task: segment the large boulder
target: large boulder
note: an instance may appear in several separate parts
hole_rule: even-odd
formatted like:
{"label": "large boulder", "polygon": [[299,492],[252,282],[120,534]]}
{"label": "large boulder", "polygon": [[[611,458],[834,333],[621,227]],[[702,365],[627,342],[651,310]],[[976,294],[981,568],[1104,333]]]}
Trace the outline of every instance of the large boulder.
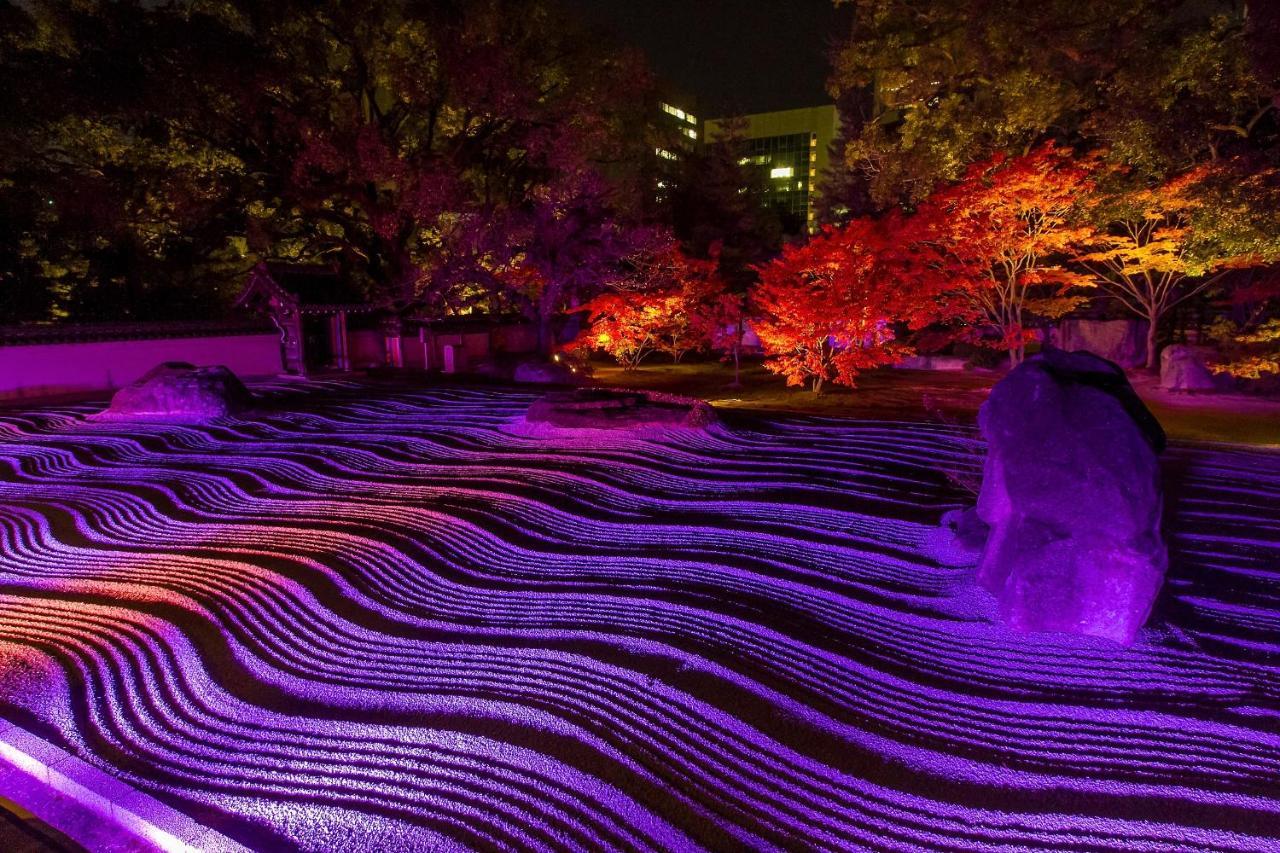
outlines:
{"label": "large boulder", "polygon": [[152,420],[186,422],[202,422],[243,412],[253,404],[252,395],[232,372],[224,366],[199,367],[183,362],[165,362],[152,369],[137,381],[119,390],[113,397],[109,408],[95,417],[101,420]]}
{"label": "large boulder", "polygon": [[1162,492],[1158,457],[1165,444],[1164,432],[1133,390],[1119,366],[1091,354],[1048,349],[1022,363],[995,386],[980,411],[979,424],[989,448],[976,512],[990,530],[978,567],[978,581],[997,598],[1003,619],[1016,630],[1085,633],[1129,645],[1150,613],[1168,563],[1161,532]]}
{"label": "large boulder", "polygon": [[1175,344],[1164,348],[1160,355],[1161,378],[1160,384],[1165,390],[1189,392],[1217,391],[1218,383],[1213,374],[1205,364],[1212,350],[1180,344]]}
{"label": "large boulder", "polygon": [[567,385],[578,384],[581,380],[581,376],[577,374],[570,364],[560,361],[525,361],[516,366],[513,376],[515,382],[531,384],[556,384]]}
{"label": "large boulder", "polygon": [[1060,321],[1049,333],[1049,343],[1062,350],[1071,351],[1083,350],[1129,368],[1143,366],[1146,360],[1146,343],[1147,321],[1134,318],[1103,320],[1081,318],[1067,318]]}

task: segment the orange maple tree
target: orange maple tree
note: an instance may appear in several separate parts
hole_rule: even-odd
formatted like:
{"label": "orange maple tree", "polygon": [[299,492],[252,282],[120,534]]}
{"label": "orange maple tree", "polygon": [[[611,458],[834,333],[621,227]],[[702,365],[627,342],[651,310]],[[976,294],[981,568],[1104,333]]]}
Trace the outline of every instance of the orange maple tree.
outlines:
{"label": "orange maple tree", "polygon": [[1228,194],[1214,190],[1232,179],[1228,165],[1215,161],[1155,184],[1132,184],[1122,169],[1113,170],[1106,185],[1088,201],[1099,230],[1092,251],[1080,259],[1096,275],[1104,291],[1133,313],[1147,321],[1146,366],[1150,371],[1158,367],[1157,337],[1162,320],[1174,307],[1218,284],[1231,270],[1258,265],[1276,254],[1280,238],[1252,222],[1248,193],[1240,190],[1270,180],[1274,172],[1262,172],[1236,184]]}
{"label": "orange maple tree", "polygon": [[936,287],[936,278],[944,279],[954,291],[968,301],[980,323],[999,332],[998,346],[1009,351],[1013,365],[1023,360],[1026,342],[1033,337],[1028,327],[1031,316],[1056,319],[1087,301],[1081,289],[1096,286],[1093,278],[1069,267],[1094,237],[1094,230],[1076,215],[1079,201],[1093,186],[1089,167],[1050,144],[1019,157],[999,156],[971,167],[961,181],[932,195],[909,221],[907,239],[919,249],[921,262],[913,274],[917,286]]}
{"label": "orange maple tree", "polygon": [[724,305],[725,283],[718,273],[718,258],[715,252],[709,260],[692,257],[671,243],[634,261],[631,275],[618,281],[614,289],[596,297],[581,307],[589,313],[590,331],[575,347],[601,350],[612,356],[626,369],[634,369],[652,352],[665,352],[678,364],[690,350],[725,346],[716,320],[729,316]]}
{"label": "orange maple tree", "polygon": [[648,356],[662,348],[664,334],[672,325],[682,325],[683,304],[679,294],[666,291],[617,291],[600,294],[581,307],[588,312],[590,330],[586,335],[569,345],[568,349],[596,349],[608,353],[626,370],[633,370]]}
{"label": "orange maple tree", "polygon": [[909,242],[904,239],[903,218],[896,213],[879,220],[857,219],[838,229],[829,229],[802,245],[788,245],[777,259],[758,268],[759,282],[751,297],[756,319],[752,323],[766,354],[766,368],[785,377],[789,385],[808,385],[819,394],[827,381],[854,387],[858,373],[866,369],[894,363],[915,352],[900,333],[958,317],[965,307],[948,296],[946,280],[934,275],[911,282],[906,272],[919,263]]}

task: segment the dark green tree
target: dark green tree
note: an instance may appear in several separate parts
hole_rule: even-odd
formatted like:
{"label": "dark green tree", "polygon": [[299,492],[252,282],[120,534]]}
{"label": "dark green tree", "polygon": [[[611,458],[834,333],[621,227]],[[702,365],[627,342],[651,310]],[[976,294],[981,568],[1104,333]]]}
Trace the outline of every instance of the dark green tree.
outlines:
{"label": "dark green tree", "polygon": [[[109,309],[138,313],[147,288],[164,287],[192,297],[164,310],[187,314],[195,303],[214,304],[260,256],[333,262],[387,307],[405,311],[429,304],[440,310],[514,300],[497,291],[504,270],[529,249],[527,221],[538,206],[580,184],[583,170],[605,172],[643,142],[625,133],[648,77],[630,55],[603,50],[547,4],[514,0],[265,2],[230,0],[167,4],[47,0],[4,9],[7,22],[0,61],[6,122],[0,130],[0,207],[6,216],[1,249],[17,259],[2,291],[33,317],[95,317]],[[621,218],[634,209],[638,182],[615,174],[592,211]]]}
{"label": "dark green tree", "polygon": [[1111,156],[1149,177],[1176,173],[1203,162],[1275,144],[1276,75],[1263,71],[1269,49],[1265,38],[1251,29],[1255,4],[1232,0],[1054,0],[1031,4],[1009,0],[835,0],[854,7],[853,33],[836,48],[830,89],[839,99],[858,89],[873,100],[869,117],[843,151],[846,167],[863,176],[877,204],[918,203],[940,183],[957,179],[969,164],[1000,153],[1020,155],[1044,140],[1109,151]]}
{"label": "dark green tree", "polygon": [[783,241],[782,224],[777,214],[764,204],[765,186],[754,173],[743,166],[743,129],[740,123],[730,121],[719,137],[708,141],[702,150],[687,157],[684,164],[684,174],[672,194],[671,207],[675,234],[693,257],[708,258],[718,252],[720,274],[736,292],[742,292],[756,279],[752,267],[776,255]]}

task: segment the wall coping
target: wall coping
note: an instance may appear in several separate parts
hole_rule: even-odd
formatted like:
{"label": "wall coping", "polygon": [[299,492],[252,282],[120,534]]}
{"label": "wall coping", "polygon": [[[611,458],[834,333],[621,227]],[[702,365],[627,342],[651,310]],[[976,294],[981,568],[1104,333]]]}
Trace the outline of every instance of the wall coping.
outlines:
{"label": "wall coping", "polygon": [[[159,850],[176,853],[203,851],[210,853],[252,853],[249,849],[178,811],[15,724],[0,718],[0,759],[126,833]],[[56,815],[39,815],[44,822],[62,831]],[[5,795],[22,805],[21,792],[5,791]]]}
{"label": "wall coping", "polygon": [[58,344],[84,342],[115,341],[278,334],[274,327],[263,322],[227,321],[184,321],[179,322],[129,323],[43,324],[28,324],[12,326],[0,326],[0,347],[39,344]]}

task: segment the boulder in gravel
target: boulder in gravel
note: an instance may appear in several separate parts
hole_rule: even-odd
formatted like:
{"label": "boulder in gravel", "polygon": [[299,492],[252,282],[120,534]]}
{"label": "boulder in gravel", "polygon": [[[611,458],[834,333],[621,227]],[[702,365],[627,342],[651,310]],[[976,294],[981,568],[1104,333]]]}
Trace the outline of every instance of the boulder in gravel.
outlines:
{"label": "boulder in gravel", "polygon": [[1149,615],[1167,568],[1167,552],[1161,536],[1162,490],[1158,456],[1165,444],[1164,432],[1134,392],[1120,367],[1093,354],[1049,349],[1018,366],[994,387],[978,418],[989,446],[977,508],[978,516],[991,528],[978,567],[978,581],[997,598],[1003,619],[1015,629],[1093,635],[1129,645]]}
{"label": "boulder in gravel", "polygon": [[1170,391],[1198,392],[1218,390],[1218,383],[1206,364],[1206,359],[1212,351],[1180,344],[1175,344],[1162,349],[1160,360],[1161,372],[1161,387]]}
{"label": "boulder in gravel", "polygon": [[101,420],[152,420],[190,422],[202,422],[243,412],[253,404],[252,395],[232,372],[224,366],[199,367],[183,362],[165,362],[150,370],[140,379],[116,392],[108,409],[95,417]]}

